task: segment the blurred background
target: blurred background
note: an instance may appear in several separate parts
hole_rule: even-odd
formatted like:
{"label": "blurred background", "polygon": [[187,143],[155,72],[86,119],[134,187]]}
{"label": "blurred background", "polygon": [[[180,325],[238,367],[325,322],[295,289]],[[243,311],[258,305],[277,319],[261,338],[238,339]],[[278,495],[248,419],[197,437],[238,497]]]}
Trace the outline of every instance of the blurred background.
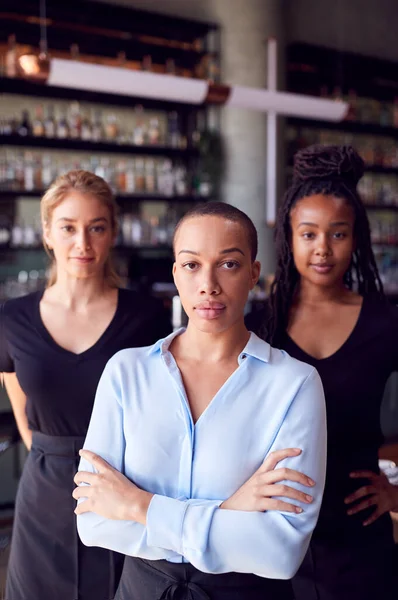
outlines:
{"label": "blurred background", "polygon": [[[398,300],[398,12],[396,0],[200,0],[109,0],[105,2],[41,0],[2,1],[0,31],[1,85],[0,140],[0,301],[28,293],[44,285],[48,260],[41,244],[39,204],[42,193],[57,175],[75,167],[90,170],[108,180],[120,204],[119,234],[114,252],[118,269],[127,286],[151,291],[169,305],[175,292],[171,277],[172,255],[170,245],[173,229],[180,216],[197,201],[224,200],[248,212],[259,232],[259,258],[263,265],[262,279],[249,302],[263,302],[275,265],[273,246],[273,210],[266,190],[270,181],[280,199],[290,179],[293,155],[297,150],[313,143],[353,144],[368,165],[360,190],[368,209],[374,249],[384,284],[392,303]],[[338,122],[290,116],[277,118],[276,167],[267,173],[267,118],[266,112],[222,105],[228,94],[225,86],[268,87],[268,38],[277,38],[277,90],[348,102],[349,108],[344,120]],[[46,82],[46,57],[87,65],[100,65],[132,72],[175,75],[190,81],[211,82],[221,97],[189,101],[181,88],[181,97],[170,99],[170,90],[153,98],[144,91],[137,95],[126,94],[116,85],[111,89],[84,89]],[[12,510],[24,452],[20,446],[5,391],[0,388],[0,508],[3,515]],[[387,443],[398,439],[398,382],[392,377],[384,400],[382,420]],[[42,61],[33,79],[21,70],[20,56],[37,56],[42,51]]]}

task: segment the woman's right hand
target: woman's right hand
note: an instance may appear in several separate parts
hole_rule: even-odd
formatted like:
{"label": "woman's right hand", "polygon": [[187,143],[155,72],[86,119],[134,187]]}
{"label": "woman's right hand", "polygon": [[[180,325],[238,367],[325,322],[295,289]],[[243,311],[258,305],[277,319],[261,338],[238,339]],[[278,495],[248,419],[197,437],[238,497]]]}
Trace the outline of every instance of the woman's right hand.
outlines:
{"label": "woman's right hand", "polygon": [[304,510],[298,506],[275,497],[289,498],[307,504],[312,503],[313,497],[287,485],[278,483],[282,481],[290,481],[302,484],[307,487],[311,487],[316,484],[311,478],[297,471],[287,468],[276,469],[277,464],[286,458],[301,455],[301,449],[290,448],[270,453],[256,472],[228,499],[221,504],[220,508],[224,509],[246,511],[255,511],[262,512],[272,510],[300,513]]}

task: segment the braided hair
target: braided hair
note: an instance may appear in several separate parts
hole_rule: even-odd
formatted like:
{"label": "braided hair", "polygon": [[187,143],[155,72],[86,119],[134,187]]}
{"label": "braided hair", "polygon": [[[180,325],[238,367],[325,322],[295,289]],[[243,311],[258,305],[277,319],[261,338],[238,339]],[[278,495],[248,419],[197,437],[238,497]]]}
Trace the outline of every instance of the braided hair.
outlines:
{"label": "braided hair", "polygon": [[357,191],[357,185],[364,172],[364,162],[352,146],[333,146],[313,145],[298,152],[295,156],[294,163],[293,182],[286,192],[277,219],[275,234],[277,261],[275,277],[271,287],[269,302],[269,309],[262,333],[270,344],[278,346],[288,326],[289,312],[300,278],[299,274],[295,266],[291,244],[291,230],[290,217],[292,209],[301,198],[319,194],[345,199],[352,207],[355,215],[354,236],[356,243],[349,268],[344,277],[344,282],[348,289],[353,289],[354,281],[359,295],[366,295],[375,293],[384,298],[383,286],[378,271],[371,244],[370,227],[365,207]]}

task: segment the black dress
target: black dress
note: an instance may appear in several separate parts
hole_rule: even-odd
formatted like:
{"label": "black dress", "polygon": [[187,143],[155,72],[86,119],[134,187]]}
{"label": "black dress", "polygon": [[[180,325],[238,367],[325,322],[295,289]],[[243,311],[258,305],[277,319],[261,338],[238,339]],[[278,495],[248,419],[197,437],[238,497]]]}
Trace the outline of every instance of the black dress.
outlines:
{"label": "black dress", "polygon": [[109,600],[113,598],[118,584],[124,557],[100,548],[88,548],[82,545],[77,535],[74,510],[76,504],[71,495],[74,488],[73,477],[78,467],[78,450],[82,448],[88,427],[98,382],[108,360],[118,351],[128,347],[149,345],[170,332],[171,327],[162,306],[152,299],[128,290],[119,290],[117,309],[111,323],[97,342],[89,349],[78,355],[63,349],[52,338],[41,320],[39,306],[43,291],[8,301],[0,307],[0,372],[16,372],[18,380],[27,397],[26,409],[29,426],[32,431],[32,447],[25,464],[17,493],[11,551],[7,575],[6,600]]}
{"label": "black dress", "polygon": [[[357,323],[352,333],[338,351],[326,359],[318,360],[304,352],[286,333],[280,346],[295,358],[313,365],[319,372],[325,390],[328,430],[328,454],[325,492],[318,522],[313,535],[308,553],[293,583],[296,600],[392,600],[397,598],[398,584],[394,577],[398,571],[398,564],[394,564],[394,543],[390,516],[386,513],[372,525],[365,527],[361,524],[373,510],[369,509],[352,516],[347,516],[344,498],[368,481],[349,478],[349,472],[356,470],[369,470],[378,473],[378,451],[383,441],[380,423],[380,411],[385,385],[391,373],[398,370],[398,308],[373,297],[365,297]],[[249,314],[246,321],[248,328],[261,335],[266,309]]]}

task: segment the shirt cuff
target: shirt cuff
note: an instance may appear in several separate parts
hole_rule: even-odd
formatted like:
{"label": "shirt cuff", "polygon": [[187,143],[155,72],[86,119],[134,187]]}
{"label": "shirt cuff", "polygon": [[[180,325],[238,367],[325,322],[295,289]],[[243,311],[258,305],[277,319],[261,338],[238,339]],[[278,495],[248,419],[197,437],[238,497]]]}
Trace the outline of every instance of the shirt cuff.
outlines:
{"label": "shirt cuff", "polygon": [[183,536],[183,526],[185,514],[188,507],[188,501],[183,502],[179,500],[155,494],[152,499],[149,505],[146,518],[147,541],[148,545],[173,551],[183,556],[183,546],[182,542]]}

